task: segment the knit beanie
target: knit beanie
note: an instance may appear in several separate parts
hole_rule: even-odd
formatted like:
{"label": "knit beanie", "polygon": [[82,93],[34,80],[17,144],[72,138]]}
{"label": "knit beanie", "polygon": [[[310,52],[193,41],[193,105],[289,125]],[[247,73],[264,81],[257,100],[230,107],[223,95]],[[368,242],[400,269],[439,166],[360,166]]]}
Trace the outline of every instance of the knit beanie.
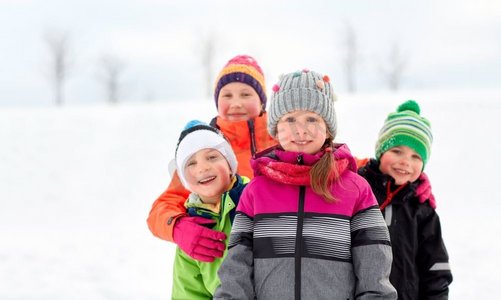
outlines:
{"label": "knit beanie", "polygon": [[337,122],[334,105],[336,98],[333,92],[332,85],[328,76],[304,69],[304,70],[282,75],[278,83],[273,86],[273,92],[270,100],[270,104],[268,114],[268,131],[271,136],[275,137],[277,132],[277,125],[281,117],[286,114],[298,110],[306,110],[316,113],[322,117],[333,137],[336,137],[337,126]]}
{"label": "knit beanie", "polygon": [[216,108],[218,105],[218,99],[221,88],[230,83],[235,82],[239,82],[244,83],[252,87],[258,94],[261,102],[263,111],[265,110],[267,98],[266,97],[265,78],[262,70],[255,59],[248,55],[238,55],[228,61],[217,77],[215,87],[214,98],[215,96]]}
{"label": "knit beanie", "polygon": [[409,100],[398,106],[396,111],[389,114],[379,134],[375,149],[376,151],[376,159],[379,160],[383,153],[396,146],[406,146],[412,149],[421,156],[423,163],[423,170],[430,155],[431,146],[433,139],[430,122],[425,118],[420,116],[420,108],[417,102],[413,100]]}
{"label": "knit beanie", "polygon": [[195,119],[187,123],[180,135],[176,149],[175,156],[176,166],[178,174],[182,183],[185,188],[189,189],[185,175],[185,166],[190,157],[198,151],[204,149],[208,148],[217,150],[225,157],[229,164],[232,175],[236,174],[238,163],[236,157],[229,143],[219,130]]}

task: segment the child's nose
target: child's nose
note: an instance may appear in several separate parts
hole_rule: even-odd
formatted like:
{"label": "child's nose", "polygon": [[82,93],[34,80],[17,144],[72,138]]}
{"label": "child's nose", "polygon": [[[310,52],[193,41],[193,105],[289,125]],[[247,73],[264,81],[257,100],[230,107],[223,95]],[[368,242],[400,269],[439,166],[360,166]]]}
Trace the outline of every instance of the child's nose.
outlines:
{"label": "child's nose", "polygon": [[201,173],[206,172],[210,167],[208,163],[200,163],[198,166],[198,172]]}
{"label": "child's nose", "polygon": [[305,125],[305,124],[298,123],[296,127],[296,129],[295,131],[298,136],[303,136],[307,135],[309,131],[308,130]]}
{"label": "child's nose", "polygon": [[242,103],[239,101],[234,101],[232,104],[232,106],[236,108],[240,108],[242,107]]}
{"label": "child's nose", "polygon": [[408,166],[410,161],[410,158],[409,158],[405,156],[404,156],[400,159],[400,163],[404,165]]}
{"label": "child's nose", "polygon": [[300,139],[306,136],[305,132],[303,131],[297,130],[295,133],[295,137]]}

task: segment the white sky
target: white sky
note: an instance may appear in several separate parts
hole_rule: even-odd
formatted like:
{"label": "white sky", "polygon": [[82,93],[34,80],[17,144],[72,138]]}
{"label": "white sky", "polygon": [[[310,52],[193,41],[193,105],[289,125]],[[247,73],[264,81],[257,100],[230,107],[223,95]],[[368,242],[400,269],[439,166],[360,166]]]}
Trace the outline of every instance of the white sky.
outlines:
{"label": "white sky", "polygon": [[150,98],[158,100],[189,99],[204,96],[205,86],[201,64],[201,41],[212,33],[218,41],[214,75],[234,54],[252,54],[264,69],[269,88],[280,73],[288,72],[305,67],[329,74],[341,92],[347,90],[342,67],[346,23],[354,27],[358,38],[360,62],[357,76],[358,88],[363,91],[377,91],[385,88],[379,67],[385,60],[393,44],[397,43],[408,59],[403,88],[466,89],[499,87],[501,75],[501,2],[492,0],[467,1],[437,0],[412,1],[408,0],[362,1],[319,0],[257,1],[221,0],[206,1],[114,0],[110,1],[0,0],[0,106],[50,105],[53,101],[49,82],[44,74],[47,70],[48,52],[42,38],[46,31],[69,32],[74,56],[74,66],[65,91],[68,104],[104,102],[105,94],[99,79],[99,58],[105,53],[122,59],[126,64],[123,78],[122,99],[126,101],[138,101]]}

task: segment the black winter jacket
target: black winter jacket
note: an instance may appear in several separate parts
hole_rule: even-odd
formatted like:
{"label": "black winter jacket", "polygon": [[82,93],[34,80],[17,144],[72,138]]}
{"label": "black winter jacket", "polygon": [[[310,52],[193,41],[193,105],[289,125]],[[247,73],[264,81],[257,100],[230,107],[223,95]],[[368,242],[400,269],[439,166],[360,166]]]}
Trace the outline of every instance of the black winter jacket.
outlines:
{"label": "black winter jacket", "polygon": [[[448,287],[452,280],[452,276],[449,266],[448,254],[442,238],[440,221],[436,211],[426,202],[421,204],[414,192],[420,180],[408,184],[394,196],[389,205],[385,207],[382,211],[389,230],[393,253],[393,261],[390,281],[396,289],[400,300],[419,300],[423,299],[432,300],[443,300],[448,299]],[[359,174],[365,178],[370,184],[380,206],[386,199],[388,181],[390,181],[390,191],[396,190],[393,178],[380,172],[378,162],[372,158],[367,165],[359,169]]]}

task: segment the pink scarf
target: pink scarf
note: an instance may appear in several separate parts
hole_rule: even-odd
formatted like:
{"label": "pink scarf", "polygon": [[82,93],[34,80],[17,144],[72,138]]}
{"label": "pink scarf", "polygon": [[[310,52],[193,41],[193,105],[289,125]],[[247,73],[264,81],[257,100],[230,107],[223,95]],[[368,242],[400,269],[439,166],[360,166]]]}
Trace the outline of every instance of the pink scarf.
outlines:
{"label": "pink scarf", "polygon": [[[310,186],[310,171],[313,166],[305,165],[300,165],[274,160],[270,158],[262,158],[255,161],[255,167],[257,167],[258,174],[260,173],[273,180],[282,183],[294,185],[303,185]],[[349,162],[348,159],[338,159],[335,165],[338,172],[331,172],[331,180],[333,181],[337,180],[337,176],[343,173],[348,167]],[[331,155],[329,152],[327,155]]]}

